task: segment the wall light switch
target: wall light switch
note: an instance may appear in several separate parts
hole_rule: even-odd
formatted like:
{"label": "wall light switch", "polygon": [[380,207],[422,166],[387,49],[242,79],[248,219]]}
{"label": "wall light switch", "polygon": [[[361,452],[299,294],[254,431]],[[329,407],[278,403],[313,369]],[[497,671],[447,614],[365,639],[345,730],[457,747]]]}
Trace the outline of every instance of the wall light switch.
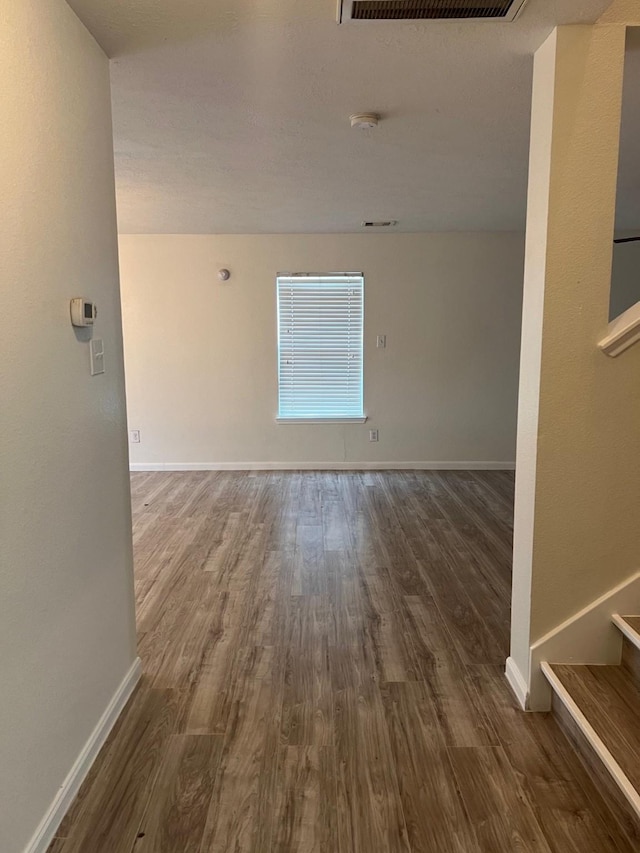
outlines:
{"label": "wall light switch", "polygon": [[386,335],[378,335],[377,338],[376,348],[386,348]]}
{"label": "wall light switch", "polygon": [[369,430],[369,441],[372,442],[378,442],[379,438],[379,434],[377,429],[371,429],[373,430]]}
{"label": "wall light switch", "polygon": [[91,372],[91,376],[105,373],[104,362],[104,343],[102,339],[95,339],[90,341],[90,350]]}
{"label": "wall light switch", "polygon": [[131,443],[140,443],[141,440],[140,435],[140,430],[131,430],[130,433],[130,439]]}

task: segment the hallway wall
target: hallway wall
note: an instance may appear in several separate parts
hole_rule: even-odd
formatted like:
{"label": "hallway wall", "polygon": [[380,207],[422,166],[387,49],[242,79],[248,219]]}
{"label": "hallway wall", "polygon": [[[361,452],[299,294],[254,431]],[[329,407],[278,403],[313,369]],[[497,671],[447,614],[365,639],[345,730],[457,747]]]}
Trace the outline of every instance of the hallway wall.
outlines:
{"label": "hallway wall", "polygon": [[[14,0],[3,5],[0,38],[0,135],[3,220],[0,242],[1,295],[0,328],[0,470],[0,850],[4,853],[24,851],[135,658],[131,537],[118,269],[108,60],[63,0]],[[89,345],[83,330],[76,335],[70,323],[69,299],[81,295],[96,301],[99,312],[94,336],[104,339],[106,374],[92,377],[89,368]]]}

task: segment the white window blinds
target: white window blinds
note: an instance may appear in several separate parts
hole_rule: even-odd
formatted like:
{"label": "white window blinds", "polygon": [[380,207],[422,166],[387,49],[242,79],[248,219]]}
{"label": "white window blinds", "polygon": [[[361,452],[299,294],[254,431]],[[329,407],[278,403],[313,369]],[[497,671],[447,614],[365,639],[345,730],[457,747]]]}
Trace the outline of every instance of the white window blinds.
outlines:
{"label": "white window blinds", "polygon": [[278,314],[279,407],[279,417],[283,419],[312,418],[363,418],[363,276],[359,274],[337,274],[315,275],[278,275],[277,282]]}

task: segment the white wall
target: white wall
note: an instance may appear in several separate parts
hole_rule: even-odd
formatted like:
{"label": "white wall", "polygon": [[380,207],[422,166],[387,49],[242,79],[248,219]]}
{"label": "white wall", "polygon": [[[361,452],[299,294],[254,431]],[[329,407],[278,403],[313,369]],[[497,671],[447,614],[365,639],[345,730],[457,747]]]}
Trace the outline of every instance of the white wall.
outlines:
{"label": "white wall", "polygon": [[[513,234],[201,236],[121,236],[120,247],[129,427],[141,430],[141,444],[131,446],[133,464],[333,463],[514,462],[515,426],[524,238]],[[370,421],[363,425],[276,425],[277,396],[275,275],[280,271],[342,271],[365,272],[365,409]],[[218,282],[217,269],[228,266],[233,275],[228,283]],[[387,349],[374,348],[377,334],[387,334]],[[368,443],[368,429],[379,429],[379,444]]]}
{"label": "white wall", "polygon": [[[63,0],[15,0],[3,4],[0,34],[0,183],[3,214],[0,241],[0,359],[1,369],[0,461],[0,851],[14,853],[24,849],[135,657],[131,542],[122,358],[108,61]],[[90,377],[88,344],[77,339],[69,321],[69,299],[79,294],[95,299],[100,311],[95,333],[105,341],[107,373]]]}

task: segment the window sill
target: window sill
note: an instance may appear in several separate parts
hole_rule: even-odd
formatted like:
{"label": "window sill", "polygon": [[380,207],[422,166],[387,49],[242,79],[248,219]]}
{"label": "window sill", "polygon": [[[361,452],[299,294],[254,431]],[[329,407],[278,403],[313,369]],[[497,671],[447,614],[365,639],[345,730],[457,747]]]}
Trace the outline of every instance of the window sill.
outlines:
{"label": "window sill", "polygon": [[276,417],[276,423],[283,424],[362,424],[367,421],[367,417],[365,416],[361,418],[284,418]]}
{"label": "window sill", "polygon": [[634,344],[640,341],[640,301],[621,314],[608,325],[607,335],[599,343],[600,348],[607,356],[616,357]]}

